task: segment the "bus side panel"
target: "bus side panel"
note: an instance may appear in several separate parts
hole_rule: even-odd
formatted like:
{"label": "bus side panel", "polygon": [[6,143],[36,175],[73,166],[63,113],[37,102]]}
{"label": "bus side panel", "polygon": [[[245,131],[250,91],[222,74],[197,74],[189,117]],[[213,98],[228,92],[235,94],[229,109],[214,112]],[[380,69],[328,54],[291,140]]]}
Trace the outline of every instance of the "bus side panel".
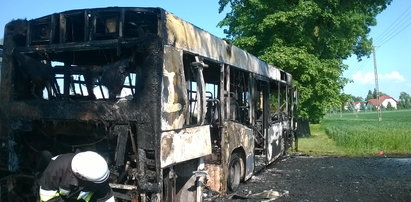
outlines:
{"label": "bus side panel", "polygon": [[244,161],[245,169],[245,180],[249,179],[252,175],[254,170],[254,139],[253,130],[241,124],[234,122],[229,121],[227,128],[227,132],[224,138],[224,140],[228,142],[228,148],[223,152],[227,152],[227,161],[228,163],[231,156],[231,154],[235,149],[240,148],[244,151],[245,157]]}
{"label": "bus side panel", "polygon": [[284,150],[282,133],[283,129],[283,123],[281,122],[280,122],[272,124],[268,129],[267,132],[267,142],[268,140],[267,149],[267,157],[268,163],[271,163],[279,157]]}
{"label": "bus side panel", "polygon": [[174,49],[168,46],[164,46],[164,61],[162,83],[161,104],[162,102],[161,113],[161,130],[170,130],[181,129],[185,122],[188,109],[187,93],[182,58],[182,52]]}
{"label": "bus side panel", "polygon": [[228,164],[229,166],[231,156],[233,152],[238,152],[242,158],[244,163],[244,174],[243,172],[244,180],[248,180],[253,175],[254,169],[254,139],[253,130],[241,124],[234,122],[231,121],[227,122],[227,126],[222,129],[222,134],[221,146],[222,160],[221,164],[207,164],[208,179],[207,184],[211,189],[220,193],[226,193],[227,189],[228,169]]}
{"label": "bus side panel", "polygon": [[183,129],[179,131],[170,131],[162,133],[160,142],[161,148],[160,158],[161,168],[174,164],[208,155],[212,153],[211,149],[210,126],[205,124],[204,126],[200,126]]}

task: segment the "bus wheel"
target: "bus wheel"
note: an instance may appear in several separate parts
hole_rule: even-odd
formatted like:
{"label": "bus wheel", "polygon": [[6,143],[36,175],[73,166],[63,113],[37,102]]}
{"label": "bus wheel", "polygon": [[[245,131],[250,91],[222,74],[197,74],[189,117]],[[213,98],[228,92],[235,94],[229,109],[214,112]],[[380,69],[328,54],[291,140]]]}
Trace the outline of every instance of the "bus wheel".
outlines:
{"label": "bus wheel", "polygon": [[228,169],[228,182],[227,184],[229,192],[233,192],[236,191],[240,183],[241,179],[241,162],[242,160],[238,153],[233,153],[231,156],[231,157]]}

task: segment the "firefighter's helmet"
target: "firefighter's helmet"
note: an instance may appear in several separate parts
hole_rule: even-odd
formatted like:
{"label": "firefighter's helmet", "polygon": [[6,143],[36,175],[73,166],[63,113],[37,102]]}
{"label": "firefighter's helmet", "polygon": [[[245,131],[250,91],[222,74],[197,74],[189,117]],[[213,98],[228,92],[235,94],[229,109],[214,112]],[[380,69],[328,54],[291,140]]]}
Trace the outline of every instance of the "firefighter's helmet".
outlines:
{"label": "firefighter's helmet", "polygon": [[88,151],[84,152],[81,152],[75,155],[72,160],[71,165],[72,170],[74,174],[78,177],[83,180],[90,181],[96,183],[100,183],[105,182],[108,178],[110,173],[108,167],[107,163],[103,157],[97,153],[92,151]]}

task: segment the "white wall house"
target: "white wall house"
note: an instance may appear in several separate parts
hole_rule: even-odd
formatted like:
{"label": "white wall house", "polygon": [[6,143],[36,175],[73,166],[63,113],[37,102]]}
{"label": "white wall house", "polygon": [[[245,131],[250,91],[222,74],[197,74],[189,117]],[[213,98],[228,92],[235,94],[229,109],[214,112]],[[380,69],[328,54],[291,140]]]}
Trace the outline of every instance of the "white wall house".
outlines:
{"label": "white wall house", "polygon": [[377,99],[372,99],[368,100],[367,107],[374,106],[378,108],[379,104],[383,106],[386,109],[389,104],[395,109],[397,109],[397,101],[391,97],[389,96],[382,96],[380,97],[379,98],[379,102],[377,102]]}
{"label": "white wall house", "polygon": [[355,101],[353,102],[354,108],[354,110],[358,112],[360,111],[361,107],[361,102],[359,101]]}

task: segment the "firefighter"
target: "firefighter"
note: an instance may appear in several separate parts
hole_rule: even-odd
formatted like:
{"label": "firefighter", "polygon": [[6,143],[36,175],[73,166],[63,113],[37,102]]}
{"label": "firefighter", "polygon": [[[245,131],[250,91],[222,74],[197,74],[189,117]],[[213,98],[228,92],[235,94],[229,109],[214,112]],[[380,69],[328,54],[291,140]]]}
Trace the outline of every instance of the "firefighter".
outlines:
{"label": "firefighter", "polygon": [[87,151],[86,152],[62,154],[52,158],[52,159],[42,174],[39,179],[40,191],[39,189],[40,201],[47,202],[63,201],[110,202],[115,202],[113,192],[110,187],[107,180],[110,173],[106,162],[103,157],[95,152]]}

